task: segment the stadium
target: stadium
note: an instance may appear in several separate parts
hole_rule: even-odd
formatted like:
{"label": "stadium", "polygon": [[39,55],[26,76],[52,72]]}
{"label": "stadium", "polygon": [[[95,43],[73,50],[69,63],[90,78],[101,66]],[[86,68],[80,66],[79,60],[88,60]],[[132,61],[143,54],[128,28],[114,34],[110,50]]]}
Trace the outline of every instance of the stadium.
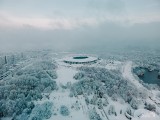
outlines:
{"label": "stadium", "polygon": [[96,57],[94,57],[86,55],[75,55],[73,56],[65,57],[63,60],[64,63],[73,64],[85,64],[96,63],[99,59]]}

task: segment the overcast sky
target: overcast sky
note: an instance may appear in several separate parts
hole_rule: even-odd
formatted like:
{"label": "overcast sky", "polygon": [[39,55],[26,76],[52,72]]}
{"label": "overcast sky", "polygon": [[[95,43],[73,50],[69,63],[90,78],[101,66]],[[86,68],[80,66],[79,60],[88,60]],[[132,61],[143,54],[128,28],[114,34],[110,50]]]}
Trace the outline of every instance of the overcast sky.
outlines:
{"label": "overcast sky", "polygon": [[160,0],[0,0],[0,51],[13,50],[19,50],[41,48],[51,48],[61,50],[71,50],[76,48],[80,48],[82,49],[87,47],[94,48],[99,48],[103,46],[104,48],[111,47],[120,47],[130,45],[148,45],[153,47],[160,43]]}

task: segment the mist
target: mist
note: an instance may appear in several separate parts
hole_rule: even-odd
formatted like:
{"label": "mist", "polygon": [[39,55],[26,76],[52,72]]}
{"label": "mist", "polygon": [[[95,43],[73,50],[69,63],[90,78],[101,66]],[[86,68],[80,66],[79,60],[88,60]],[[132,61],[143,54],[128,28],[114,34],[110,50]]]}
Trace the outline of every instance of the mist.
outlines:
{"label": "mist", "polygon": [[67,4],[65,1],[57,2],[56,0],[47,2],[41,1],[35,1],[33,2],[29,0],[24,2],[17,0],[18,3],[1,0],[0,11],[0,51],[20,51],[27,50],[46,49],[50,49],[60,51],[90,51],[88,50],[97,51],[103,51],[121,49],[135,47],[154,49],[159,48],[160,40],[160,33],[159,35],[160,27],[160,4],[158,0],[137,1],[133,2],[133,1],[120,0],[116,1],[109,0],[105,0],[97,1],[99,0],[76,1],[70,0]]}
{"label": "mist", "polygon": [[159,35],[160,27],[160,23],[140,24],[136,24],[132,26],[129,27],[117,25],[112,23],[104,23],[100,25],[95,27],[91,27],[87,26],[72,30],[41,30],[30,27],[21,29],[1,29],[0,32],[0,38],[1,42],[0,47],[2,51],[13,51],[26,50],[33,49],[31,50],[42,49],[50,49],[62,51],[83,50],[87,49],[102,50],[125,48],[129,46],[136,47],[144,47],[155,48],[159,47],[160,41],[160,33]]}

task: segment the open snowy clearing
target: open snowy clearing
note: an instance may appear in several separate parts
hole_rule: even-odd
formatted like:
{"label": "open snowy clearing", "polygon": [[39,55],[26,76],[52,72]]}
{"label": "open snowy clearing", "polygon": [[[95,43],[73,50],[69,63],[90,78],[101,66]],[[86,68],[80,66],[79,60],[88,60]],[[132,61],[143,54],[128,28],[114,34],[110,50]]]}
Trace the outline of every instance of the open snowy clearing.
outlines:
{"label": "open snowy clearing", "polygon": [[134,114],[135,118],[132,119],[135,120],[140,120],[138,119],[143,120],[159,120],[160,119],[158,115],[153,112],[143,109],[139,109],[135,111]]}
{"label": "open snowy clearing", "polygon": [[64,84],[64,85],[68,83],[66,82],[70,82],[73,83],[77,81],[74,79],[73,80],[73,76],[78,72],[76,70],[68,67],[63,66],[59,66],[57,70],[58,78],[57,77],[56,82],[60,84]]}
{"label": "open snowy clearing", "polygon": [[[47,101],[53,102],[53,106],[52,109],[53,113],[51,118],[48,120],[54,120],[52,119],[61,120],[88,120],[88,112],[85,101],[83,96],[73,97],[69,97],[69,91],[68,89],[64,89],[60,87],[61,84],[66,85],[68,81],[69,82],[73,83],[77,81],[72,77],[78,72],[74,69],[62,66],[59,66],[57,70],[58,78],[57,77],[56,81],[59,85],[59,89],[56,91],[51,92],[51,95],[50,93],[49,98],[43,98],[42,101],[38,101],[39,104],[41,104]],[[70,112],[70,115],[68,116],[63,116],[61,115],[59,110],[61,106],[62,105],[63,105],[67,106]],[[74,105],[74,108],[70,108],[73,107]]]}

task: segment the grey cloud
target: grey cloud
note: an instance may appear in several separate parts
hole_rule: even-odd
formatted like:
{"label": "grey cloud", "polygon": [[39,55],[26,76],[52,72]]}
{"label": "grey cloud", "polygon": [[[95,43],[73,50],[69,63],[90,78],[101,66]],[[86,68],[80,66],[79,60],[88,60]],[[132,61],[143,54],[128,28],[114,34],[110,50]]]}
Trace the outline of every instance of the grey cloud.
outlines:
{"label": "grey cloud", "polygon": [[135,26],[130,27],[126,27],[122,26],[112,23],[106,23],[106,22],[96,27],[90,27],[86,26],[82,28],[78,28],[73,30],[47,30],[45,31],[28,27],[21,29],[17,30],[9,29],[0,29],[0,43],[1,41],[0,48],[2,50],[13,50],[34,49],[47,48],[54,49],[63,51],[74,50],[78,49],[76,50],[92,49],[96,50],[104,48],[103,50],[110,48],[114,49],[118,48],[122,48],[129,45],[134,46],[141,46],[139,47],[148,46],[156,47],[160,46],[160,36],[158,31],[160,31],[160,23],[138,24],[133,25]]}
{"label": "grey cloud", "polygon": [[[47,48],[55,49],[63,51],[64,50],[80,50],[89,49],[96,50],[101,49],[105,50],[109,49],[115,49],[120,47],[124,47],[129,45],[142,47],[145,46],[160,47],[160,37],[159,33],[160,29],[160,22],[153,22],[155,21],[159,21],[158,10],[150,10],[150,14],[147,13],[145,6],[150,6],[147,8],[152,8],[149,3],[156,5],[156,2],[141,0],[141,2],[138,0],[133,1],[123,0],[70,0],[66,3],[63,1],[50,0],[50,3],[43,0],[29,0],[24,2],[20,0],[17,3],[9,0],[0,1],[0,2],[4,4],[0,4],[0,10],[5,10],[9,13],[13,11],[9,20],[5,15],[0,14],[0,22],[4,23],[8,23],[12,22],[12,17],[17,19],[16,25],[20,23],[23,27],[18,28],[18,27],[13,28],[12,26],[4,26],[0,28],[0,50],[8,51],[13,50],[17,50]],[[43,25],[54,26],[55,22],[51,22],[50,21],[48,25],[48,20],[54,19],[54,18],[58,20],[57,26],[59,27],[63,26],[63,19],[68,20],[70,25],[74,25],[75,24],[82,27],[74,27],[74,29],[41,29],[35,26]],[[122,16],[121,15],[130,13],[131,19],[128,19],[126,14],[126,19],[122,20],[124,25],[118,23],[121,21]],[[40,21],[37,20],[37,18],[43,18],[47,19],[47,22],[44,20]],[[133,21],[134,25],[128,25],[127,20],[129,21]],[[93,18],[96,22],[91,21],[88,22],[88,18]],[[146,20],[152,16],[149,15],[156,15],[151,18],[155,20]],[[142,8],[141,14],[140,14],[136,12]],[[148,14],[143,16],[142,15],[142,20],[140,15],[144,13]],[[103,19],[107,14],[109,19]],[[120,17],[114,21],[116,16]],[[95,25],[88,25],[88,23],[92,23]],[[133,12],[133,17],[130,12],[131,11]],[[35,18],[35,20],[29,18]],[[26,20],[27,18],[27,22],[23,22]],[[37,22],[32,22],[32,20],[35,21]],[[23,13],[28,12],[25,14]],[[97,25],[94,24],[98,23]]]}

